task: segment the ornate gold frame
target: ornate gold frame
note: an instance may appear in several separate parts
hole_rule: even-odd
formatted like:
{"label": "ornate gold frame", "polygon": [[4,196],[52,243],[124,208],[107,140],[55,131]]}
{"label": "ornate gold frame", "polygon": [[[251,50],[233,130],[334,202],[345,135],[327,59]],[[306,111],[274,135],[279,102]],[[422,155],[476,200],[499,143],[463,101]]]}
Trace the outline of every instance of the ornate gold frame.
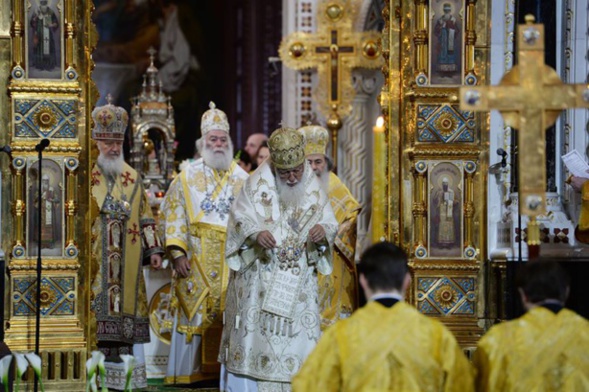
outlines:
{"label": "ornate gold frame", "polygon": [[60,173],[63,184],[63,249],[61,256],[42,257],[41,310],[42,308],[40,349],[43,362],[43,379],[46,390],[62,390],[83,391],[85,386],[85,363],[89,350],[93,348],[89,290],[90,272],[90,221],[89,217],[90,197],[90,176],[87,175],[93,154],[88,130],[91,126],[89,114],[96,101],[97,92],[91,78],[92,65],[91,54],[97,42],[97,35],[91,19],[94,4],[79,0],[63,0],[63,17],[62,77],[58,79],[27,78],[26,32],[29,22],[25,20],[26,8],[30,0],[3,1],[12,9],[10,36],[0,36],[0,56],[13,59],[9,68],[0,68],[0,78],[7,81],[8,101],[2,115],[3,124],[11,124],[11,129],[4,134],[4,142],[11,145],[10,171],[2,184],[9,187],[11,195],[2,199],[3,223],[2,247],[9,252],[7,270],[12,294],[7,302],[7,317],[6,342],[13,351],[33,351],[35,338],[35,302],[32,290],[36,291],[36,255],[28,256],[25,250],[27,234],[31,229],[27,220],[31,205],[27,201],[27,168],[37,155],[35,147],[43,137],[50,140],[50,145],[45,149],[43,158],[55,161],[64,170]]}
{"label": "ornate gold frame", "polygon": [[[415,83],[419,86],[426,86],[430,85],[429,65],[431,60],[429,57],[429,44],[431,31],[430,20],[430,1],[426,0],[414,0],[415,12],[415,30],[413,36],[413,40],[415,47],[415,60],[414,77]],[[467,85],[476,85],[479,79],[475,69],[475,46],[477,38],[476,31],[476,22],[475,7],[478,0],[462,0],[462,4],[466,7],[464,24],[465,28],[462,45],[464,50],[464,56],[463,83]]]}
{"label": "ornate gold frame", "polygon": [[[406,299],[424,313],[440,319],[453,330],[462,346],[471,349],[483,332],[480,321],[484,319],[488,299],[485,293],[486,282],[486,185],[487,159],[486,144],[488,117],[460,112],[458,106],[458,86],[432,86],[425,82],[418,82],[418,76],[425,74],[428,68],[428,2],[424,0],[389,0],[383,11],[385,25],[382,36],[382,50],[385,61],[383,68],[385,84],[380,95],[380,102],[385,117],[386,161],[386,185],[381,193],[373,193],[373,203],[384,212],[386,223],[380,232],[373,232],[373,238],[383,237],[402,246],[410,256],[412,284]],[[421,250],[427,249],[429,204],[428,197],[428,168],[431,162],[457,162],[463,167],[462,246],[463,252],[459,257],[439,258],[430,257]],[[465,0],[466,8],[464,62],[464,78],[471,76],[475,79],[463,80],[474,84],[487,80],[486,67],[490,2],[483,0]],[[420,118],[420,108],[427,107],[450,125],[429,119]],[[430,127],[435,131],[430,138],[423,136]],[[469,135],[458,135],[464,129],[468,127]],[[423,126],[421,122],[432,120],[428,127]],[[478,12],[475,17],[475,4]],[[482,39],[476,42],[477,35]]]}

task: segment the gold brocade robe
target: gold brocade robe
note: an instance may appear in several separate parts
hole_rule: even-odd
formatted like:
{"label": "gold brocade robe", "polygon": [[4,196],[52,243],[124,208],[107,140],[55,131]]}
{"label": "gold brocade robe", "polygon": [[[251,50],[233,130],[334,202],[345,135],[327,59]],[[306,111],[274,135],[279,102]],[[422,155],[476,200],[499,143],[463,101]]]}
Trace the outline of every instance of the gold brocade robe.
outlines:
{"label": "gold brocade robe", "polygon": [[403,302],[396,303],[393,307],[388,308],[375,301],[369,301],[366,306],[356,311],[350,318],[342,320],[326,330],[315,349],[306,360],[301,370],[293,379],[293,391],[350,391],[455,391],[466,392],[473,391],[473,370],[451,332],[438,321],[420,314],[416,309]]}
{"label": "gold brocade robe", "polygon": [[[232,202],[238,195],[245,179],[249,176],[233,161],[228,171],[220,172],[204,164],[203,158],[189,164],[173,181],[162,204],[166,248],[174,247],[181,250],[191,262],[191,273],[187,278],[174,277],[172,283],[173,306],[178,316],[177,333],[186,335],[186,341],[190,343],[193,335],[202,335],[200,369],[201,373],[215,373],[220,369],[217,359],[222,327],[222,313],[228,277],[228,270],[225,264],[224,255],[227,220]],[[190,374],[184,378],[177,378],[177,382],[195,382]]]}
{"label": "gold brocade robe", "polygon": [[479,342],[473,361],[477,371],[477,391],[589,391],[589,322],[570,310],[563,309],[556,314],[550,310],[540,306],[530,310],[520,318],[493,326]]}
{"label": "gold brocade robe", "polygon": [[108,357],[119,356],[117,345],[129,345],[150,342],[149,323],[145,282],[143,277],[142,262],[154,254],[164,252],[156,231],[156,225],[140,178],[135,170],[125,163],[122,173],[115,181],[109,181],[102,173],[99,167],[95,165],[91,171],[92,181],[92,197],[99,211],[92,225],[92,306],[96,319],[96,334],[99,346],[110,342],[109,348],[101,348]]}
{"label": "gold brocade robe", "polygon": [[358,306],[358,288],[355,259],[355,254],[357,226],[357,217],[361,210],[360,206],[348,189],[334,173],[330,173],[328,195],[333,210],[339,226],[334,245],[333,262],[333,272],[329,275],[319,275],[319,295],[322,323],[322,329],[331,325],[341,318],[348,318]]}
{"label": "gold brocade robe", "polygon": [[581,193],[582,197],[582,201],[580,215],[577,227],[575,231],[575,236],[577,240],[584,243],[589,244],[589,181],[587,181],[583,184]]}

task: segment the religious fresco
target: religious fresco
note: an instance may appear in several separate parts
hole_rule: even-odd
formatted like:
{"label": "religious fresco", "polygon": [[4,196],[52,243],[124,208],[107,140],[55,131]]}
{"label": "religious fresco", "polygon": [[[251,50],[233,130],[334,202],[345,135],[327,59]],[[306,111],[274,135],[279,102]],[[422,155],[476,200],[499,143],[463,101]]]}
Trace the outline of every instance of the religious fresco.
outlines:
{"label": "religious fresco", "polygon": [[28,217],[28,232],[27,251],[29,258],[38,256],[39,235],[38,230],[31,229],[38,227],[39,217],[41,221],[41,256],[62,256],[63,250],[63,230],[64,226],[63,215],[63,204],[64,198],[62,177],[63,170],[57,162],[51,159],[42,159],[41,186],[41,196],[39,200],[38,189],[39,161],[35,158],[30,158],[27,173],[27,203],[31,208]]}
{"label": "religious fresco", "polygon": [[458,85],[462,83],[463,67],[463,44],[464,22],[462,15],[464,14],[462,0],[434,0],[430,2],[430,32],[429,36],[430,60],[430,83],[433,85]]}
{"label": "religious fresco", "polygon": [[439,258],[460,258],[462,254],[462,213],[463,207],[462,186],[462,170],[457,164],[450,162],[441,162],[433,165],[429,173],[428,221],[429,235],[429,256]]}
{"label": "religious fresco", "polygon": [[26,40],[27,72],[28,78],[45,79],[61,79],[63,66],[62,56],[63,40],[63,32],[62,28],[63,22],[63,0],[30,0],[26,9],[26,15],[27,33]]}

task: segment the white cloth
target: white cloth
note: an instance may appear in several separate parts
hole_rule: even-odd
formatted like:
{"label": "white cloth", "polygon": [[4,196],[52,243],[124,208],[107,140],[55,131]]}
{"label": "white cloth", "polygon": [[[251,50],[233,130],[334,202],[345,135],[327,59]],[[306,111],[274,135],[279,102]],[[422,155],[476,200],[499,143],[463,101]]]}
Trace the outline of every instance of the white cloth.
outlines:
{"label": "white cloth", "polygon": [[[201,359],[200,351],[201,347],[201,335],[193,336],[191,343],[187,343],[186,339],[186,335],[177,332],[178,317],[183,317],[185,321],[185,316],[178,316],[178,311],[174,322],[171,343],[171,350],[168,359],[168,365],[166,373],[166,377],[174,384],[183,382],[176,382],[176,377],[192,376],[200,372]],[[192,325],[196,326],[200,325],[202,319],[198,313],[192,322]]]}
{"label": "white cloth", "polygon": [[[284,206],[280,203],[274,175],[269,165],[266,161],[249,177],[232,209],[228,226],[226,249],[226,260],[231,270],[226,299],[225,321],[219,361],[226,366],[228,372],[253,378],[257,381],[267,381],[285,384],[280,389],[289,388],[290,379],[298,370],[307,356],[311,352],[320,336],[320,315],[318,303],[317,273],[330,274],[332,269],[331,252],[338,226],[329,201],[309,165],[305,163],[305,172],[301,181],[307,193],[299,206]],[[277,247],[271,251],[263,249],[251,240],[264,229],[270,231],[276,239]],[[308,232],[316,224],[322,225],[326,233],[326,247],[320,252],[318,246],[308,241]],[[285,257],[290,254],[294,265],[285,263]]]}

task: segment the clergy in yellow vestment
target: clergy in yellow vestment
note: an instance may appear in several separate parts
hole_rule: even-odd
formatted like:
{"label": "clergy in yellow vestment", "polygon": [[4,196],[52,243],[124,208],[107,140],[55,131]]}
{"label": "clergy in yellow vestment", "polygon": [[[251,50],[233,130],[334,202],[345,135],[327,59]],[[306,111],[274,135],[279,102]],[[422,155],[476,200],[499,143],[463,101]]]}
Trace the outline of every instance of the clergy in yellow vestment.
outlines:
{"label": "clergy in yellow vestment", "polygon": [[520,318],[493,326],[479,342],[473,361],[477,371],[476,383],[478,391],[589,391],[589,321],[567,309],[563,308],[568,292],[568,279],[562,268],[555,262],[537,261],[528,263],[522,270],[518,280],[518,289],[527,312]]}
{"label": "clergy in yellow vestment", "polygon": [[387,241],[372,246],[364,253],[358,266],[360,284],[369,300],[366,306],[356,311],[350,318],[338,321],[335,325],[327,329],[293,381],[293,391],[350,391],[453,391],[468,392],[474,390],[473,370],[451,332],[439,321],[425,316],[403,301],[403,296],[410,283],[406,254],[399,248]]}
{"label": "clergy in yellow vestment", "polygon": [[582,200],[581,201],[581,209],[580,214],[575,232],[575,238],[579,241],[585,243],[589,243],[589,182],[587,178],[571,176],[566,182],[572,186],[574,190],[581,193]]}
{"label": "clergy in yellow vestment", "polygon": [[175,273],[172,283],[172,304],[176,315],[173,327],[171,346],[165,383],[186,384],[205,379],[218,379],[220,366],[217,360],[222,328],[222,315],[228,278],[228,269],[225,264],[224,256],[227,222],[230,209],[248,175],[233,160],[233,148],[229,134],[229,125],[226,115],[211,103],[208,111],[203,114],[201,122],[202,137],[196,143],[201,158],[188,164],[172,183],[162,204],[166,248],[174,260]]}
{"label": "clergy in yellow vestment", "polygon": [[333,324],[338,320],[349,317],[358,305],[358,289],[355,256],[357,225],[357,218],[362,208],[348,189],[334,173],[330,171],[330,166],[326,152],[329,135],[325,128],[314,125],[309,125],[298,129],[305,139],[305,152],[306,158],[319,179],[323,189],[327,194],[338,223],[338,232],[334,243],[333,264],[333,271],[331,275],[319,275],[319,298],[322,317],[322,329]]}
{"label": "clergy in yellow vestment", "polygon": [[156,232],[156,227],[141,179],[137,172],[124,162],[122,148],[128,116],[125,110],[110,104],[96,108],[92,114],[95,125],[92,134],[100,153],[96,163],[91,170],[93,215],[92,232],[92,288],[91,307],[94,313],[98,349],[106,355],[106,385],[109,389],[124,390],[126,376],[119,354],[131,354],[135,356],[137,367],[133,374],[131,385],[135,388],[147,387],[145,363],[143,356],[142,344],[150,341],[148,310],[145,283],[143,279],[143,263],[149,263],[155,268],[160,268],[162,261],[163,248]]}

